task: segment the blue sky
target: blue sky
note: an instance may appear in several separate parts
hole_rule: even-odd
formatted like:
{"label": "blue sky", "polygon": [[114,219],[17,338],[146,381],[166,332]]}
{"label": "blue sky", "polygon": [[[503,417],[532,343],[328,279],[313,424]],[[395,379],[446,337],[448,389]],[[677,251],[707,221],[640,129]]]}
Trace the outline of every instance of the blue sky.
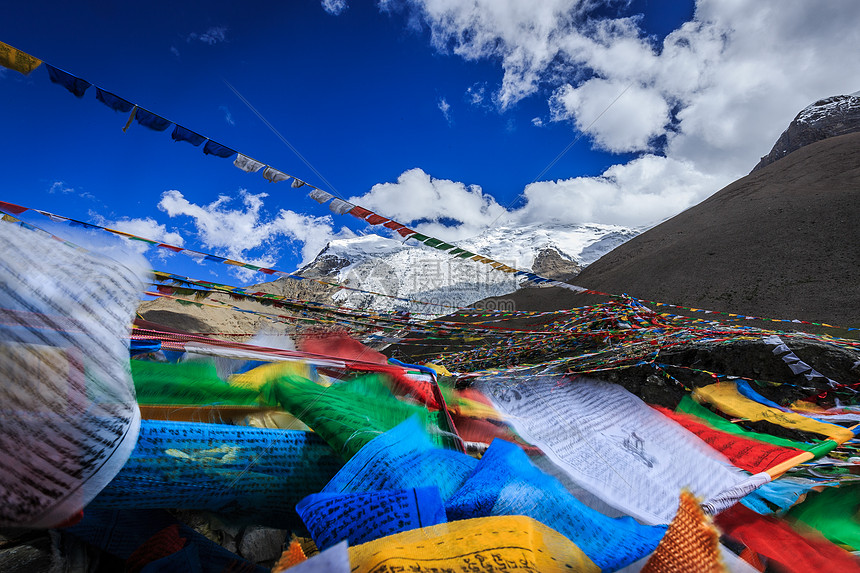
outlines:
{"label": "blue sky", "polygon": [[[537,4],[515,0],[358,2],[297,0],[289,2],[189,2],[111,3],[19,2],[4,9],[0,40],[184,126],[323,189],[443,239],[455,241],[496,225],[607,223],[635,226],[651,225],[698,202],[751,169],[801,108],[824,96],[857,91],[860,68],[856,53],[860,7],[848,0],[826,3],[738,2],[600,1],[550,0]],[[9,70],[0,71],[1,199],[208,252],[290,271],[309,259],[329,240],[373,231],[350,216],[333,215],[287,183],[273,184],[189,145],[135,124],[122,133],[127,116],[98,103],[92,88],[80,100],[49,80],[44,66],[26,77]],[[148,252],[154,267],[211,280],[245,284],[265,277],[236,277],[216,265],[199,265],[179,255],[161,259]]]}

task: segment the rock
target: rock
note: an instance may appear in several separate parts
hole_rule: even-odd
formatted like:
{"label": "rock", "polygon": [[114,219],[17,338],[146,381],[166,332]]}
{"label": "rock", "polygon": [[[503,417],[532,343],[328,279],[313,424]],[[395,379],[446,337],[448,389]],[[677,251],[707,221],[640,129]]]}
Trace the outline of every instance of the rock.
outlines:
{"label": "rock", "polygon": [[0,534],[0,571],[7,573],[33,573],[50,570],[52,565],[52,542],[46,531],[23,532],[19,530],[2,530]]}
{"label": "rock", "polygon": [[250,526],[246,528],[238,545],[238,554],[254,563],[260,563],[275,560],[281,555],[288,531],[257,526]]}
{"label": "rock", "polygon": [[564,281],[569,280],[578,274],[583,269],[579,264],[563,255],[556,249],[552,247],[546,247],[540,251],[535,258],[532,267],[532,271],[546,278]]}

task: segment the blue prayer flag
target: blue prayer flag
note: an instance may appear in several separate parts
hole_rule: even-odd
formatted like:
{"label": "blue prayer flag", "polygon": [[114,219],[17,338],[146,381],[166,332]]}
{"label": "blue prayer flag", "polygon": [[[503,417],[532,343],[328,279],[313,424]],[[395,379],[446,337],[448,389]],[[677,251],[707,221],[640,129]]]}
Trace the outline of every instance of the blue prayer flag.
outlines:
{"label": "blue prayer flag", "polygon": [[164,131],[173,123],[168,120],[142,108],[138,108],[135,118],[139,124],[157,131]]}
{"label": "blue prayer flag", "polygon": [[212,140],[208,140],[204,146],[203,150],[205,154],[211,154],[225,159],[237,154],[237,152]]}
{"label": "blue prayer flag", "polygon": [[131,111],[133,104],[111,93],[96,87],[96,99],[116,111],[127,113]]}
{"label": "blue prayer flag", "polygon": [[198,146],[207,138],[177,124],[176,123],[174,130],[171,135],[174,141],[184,141],[188,142],[194,146]]}
{"label": "blue prayer flag", "polygon": [[82,98],[87,89],[92,85],[88,82],[58,69],[46,63],[45,65],[48,69],[50,80],[64,87],[78,98]]}

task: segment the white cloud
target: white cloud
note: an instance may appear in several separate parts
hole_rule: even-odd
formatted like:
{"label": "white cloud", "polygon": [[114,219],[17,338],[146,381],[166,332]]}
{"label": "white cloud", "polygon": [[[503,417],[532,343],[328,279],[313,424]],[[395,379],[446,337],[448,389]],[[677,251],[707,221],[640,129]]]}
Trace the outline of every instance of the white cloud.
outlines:
{"label": "white cloud", "polygon": [[466,92],[466,99],[471,105],[480,106],[484,103],[486,90],[486,85],[481,83],[476,83],[469,87]]}
{"label": "white cloud", "polygon": [[235,121],[229,109],[226,105],[221,105],[218,109],[224,113],[224,118],[226,123],[231,126],[235,126]]}
{"label": "white cloud", "polygon": [[615,224],[633,227],[655,224],[695,204],[722,183],[713,177],[701,173],[690,163],[653,155],[645,155],[628,163],[611,166],[600,177],[577,177],[564,180],[536,182],[527,186],[524,193],[526,201],[525,205],[511,213],[511,219],[523,224],[547,221],[570,224],[596,223]]}
{"label": "white cloud", "polygon": [[[403,0],[409,8],[410,26],[417,22],[429,29],[432,45],[439,51],[456,54],[467,60],[498,60],[503,71],[499,89],[490,97],[477,84],[466,91],[467,100],[477,105],[492,98],[501,113],[543,88],[553,94],[547,101],[552,120],[568,122],[578,131],[586,131],[594,146],[614,152],[635,152],[647,154],[632,164],[615,166],[600,176],[539,183],[528,188],[531,218],[541,211],[534,201],[547,190],[579,197],[583,211],[606,222],[646,224],[672,210],[658,207],[661,200],[680,209],[701,200],[747,172],[764,156],[798,111],[820,98],[857,91],[860,74],[860,58],[850,57],[860,43],[857,3],[853,0],[834,0],[824,3],[759,0],[755,2],[697,0],[694,17],[660,41],[646,35],[634,14],[619,18],[595,17],[596,8],[619,5],[611,0],[551,0],[531,4],[516,0]],[[392,2],[382,2],[381,9],[390,11]],[[680,192],[681,183],[689,185],[689,192]],[[651,176],[658,171],[673,179]]]}
{"label": "white cloud", "polygon": [[544,126],[544,122],[542,118],[540,117],[536,117],[532,118],[531,123],[536,127],[542,127]]}
{"label": "white cloud", "polygon": [[176,246],[184,246],[184,240],[182,236],[174,230],[170,232],[165,225],[159,223],[150,217],[142,218],[125,218],[112,222],[106,222],[104,225],[115,229],[136,235],[145,238]]}
{"label": "white cloud", "polygon": [[[189,216],[195,225],[199,238],[205,248],[213,250],[215,254],[250,263],[248,256],[255,257],[256,264],[273,265],[284,243],[296,250],[301,257],[303,265],[310,262],[331,239],[352,237],[355,233],[344,227],[336,232],[330,216],[321,217],[299,214],[289,210],[281,210],[273,217],[263,210],[263,200],[267,195],[263,193],[257,195],[240,190],[237,198],[221,196],[214,202],[204,205],[198,205],[187,200],[180,191],[172,190],[164,192],[158,206],[171,217]],[[238,198],[242,205],[233,206]]]}
{"label": "white cloud", "polygon": [[441,239],[454,241],[476,235],[488,228],[501,225],[515,226],[546,222],[573,225],[592,223],[616,224],[632,227],[650,226],[692,206],[724,182],[698,171],[691,163],[648,154],[627,163],[612,166],[598,177],[579,177],[562,180],[537,182],[526,186],[523,195],[526,204],[509,211],[484,192],[480,186],[434,178],[418,168],[405,171],[395,183],[376,184],[368,193],[348,200],[405,224],[418,231]]}
{"label": "white cloud", "polygon": [[63,181],[54,181],[51,185],[48,191],[49,193],[54,194],[54,193],[67,194],[74,193],[75,189],[69,186]]}
{"label": "white cloud", "polygon": [[346,0],[322,0],[321,4],[324,10],[328,13],[335,16],[339,15],[348,8],[348,4]]}
{"label": "white cloud", "polygon": [[180,53],[178,49],[174,46],[171,46],[170,49],[171,53],[178,59],[180,59]]}
{"label": "white cloud", "polygon": [[369,192],[359,197],[351,197],[350,201],[406,224],[418,222],[413,228],[422,232],[454,240],[475,235],[491,224],[500,216],[505,214],[505,209],[477,186],[432,177],[420,169],[416,168],[402,173],[394,183],[375,184]]}
{"label": "white cloud", "polygon": [[452,124],[450,109],[451,107],[444,97],[442,97],[437,101],[437,106],[442,113],[447,123],[450,125]]}
{"label": "white cloud", "polygon": [[199,41],[208,45],[213,45],[227,41],[227,36],[228,28],[225,26],[214,26],[201,33],[193,32],[186,37],[186,42]]}
{"label": "white cloud", "polygon": [[603,79],[593,78],[576,88],[566,85],[558,89],[550,102],[553,117],[557,119],[573,119],[578,130],[592,135],[596,145],[606,150],[619,153],[623,152],[646,151],[650,148],[649,141],[665,132],[665,127],[670,121],[668,103],[658,92]]}

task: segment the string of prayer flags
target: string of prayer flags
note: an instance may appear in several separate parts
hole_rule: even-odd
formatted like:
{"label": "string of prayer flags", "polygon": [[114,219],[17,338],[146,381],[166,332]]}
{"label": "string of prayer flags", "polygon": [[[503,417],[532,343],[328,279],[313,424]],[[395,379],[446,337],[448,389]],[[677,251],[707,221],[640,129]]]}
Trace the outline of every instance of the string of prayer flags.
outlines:
{"label": "string of prayer flags", "polygon": [[238,152],[237,157],[234,161],[234,165],[245,172],[252,173],[256,173],[266,165],[257,161]]}
{"label": "string of prayer flags", "polygon": [[49,73],[49,77],[51,82],[58,84],[65,88],[77,98],[82,98],[87,90],[92,84],[80,78],[78,78],[64,71],[54,67],[49,64],[44,64]]}
{"label": "string of prayer flags", "polygon": [[838,386],[838,383],[821,374],[803,361],[786,345],[778,335],[772,335],[764,338],[765,343],[775,346],[772,353],[781,358],[794,374],[802,374],[807,380],[822,379],[826,381],[832,388]]}
{"label": "string of prayer flags", "polygon": [[482,573],[519,569],[544,573],[599,573],[601,569],[595,564],[574,544],[557,532],[528,517],[522,516],[496,516],[446,523],[397,534],[349,548],[349,555],[353,573],[377,573],[399,571],[467,571]]}
{"label": "string of prayer flags", "polygon": [[[337,283],[316,279],[311,279],[274,269],[266,268],[204,253],[156,241],[102,226],[86,223],[63,217],[61,219],[71,226],[80,226],[93,229],[99,229],[134,240],[144,242],[179,253],[183,253],[199,261],[208,260],[238,266],[269,275],[274,275],[295,280],[313,280],[318,283],[346,290],[365,293],[400,301],[442,308],[461,309],[462,307],[444,303],[403,298],[385,293],[356,288]],[[0,201],[0,211],[19,214],[31,209],[2,201]],[[62,242],[62,238],[47,232],[29,223],[16,219],[13,222],[25,228],[42,233]],[[45,211],[34,209],[32,210],[46,217],[60,217]],[[412,232],[411,230],[403,229],[407,234]]]}
{"label": "string of prayer flags", "polygon": [[[127,131],[133,120],[144,126],[157,131],[165,131],[170,125],[175,125],[172,135],[173,141],[187,141],[196,147],[205,141],[204,154],[224,158],[237,157],[233,164],[244,171],[252,173],[259,171],[263,164],[224,145],[195,133],[137,105],[97,87],[97,99],[117,111],[130,112],[129,118],[122,132]],[[340,199],[335,199],[328,205],[332,212],[340,215],[351,212],[355,216],[371,225],[377,225],[387,221],[395,224],[394,230],[404,237],[411,236],[439,250],[448,251],[455,249],[455,245],[433,238],[418,234],[402,225],[371,211]],[[80,99],[91,83],[47,64],[52,82],[60,84]],[[291,188],[299,188],[308,185],[306,182],[266,165],[262,176],[271,182],[285,181],[292,178]],[[12,68],[19,57],[28,56],[4,44],[5,48],[6,60]],[[480,260],[472,257],[480,262],[492,264],[493,268],[507,273],[516,272],[514,268],[485,257]],[[313,195],[319,189],[312,186],[311,198],[322,203],[329,199],[320,200],[324,195]],[[539,282],[555,282],[547,279]]]}
{"label": "string of prayer flags", "polygon": [[26,76],[41,65],[42,61],[34,57],[7,44],[0,42],[0,66],[16,71]]}

